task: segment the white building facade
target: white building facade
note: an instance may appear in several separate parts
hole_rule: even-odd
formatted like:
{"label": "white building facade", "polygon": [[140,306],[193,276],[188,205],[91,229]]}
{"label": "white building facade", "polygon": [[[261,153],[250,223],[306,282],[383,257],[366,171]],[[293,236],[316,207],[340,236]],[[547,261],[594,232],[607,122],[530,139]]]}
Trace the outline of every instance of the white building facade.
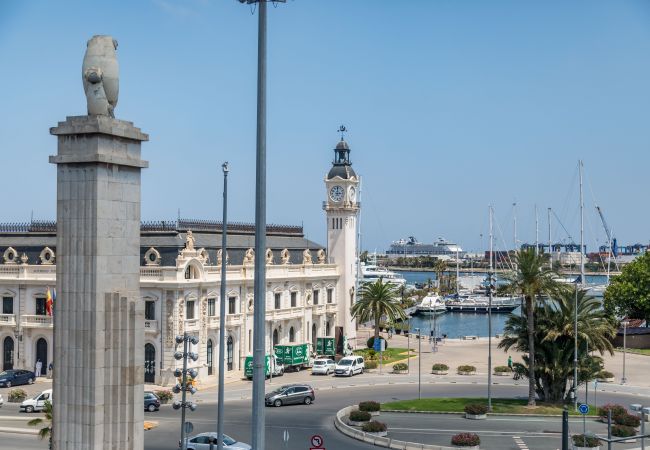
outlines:
{"label": "white building facade", "polygon": [[[226,307],[226,345],[220,350],[218,338],[221,266],[221,222],[179,220],[170,222],[143,223],[141,229],[141,254],[140,289],[145,308],[144,340],[145,382],[163,385],[174,384],[173,370],[182,364],[172,357],[177,348],[173,337],[186,331],[197,336],[200,342],[191,350],[199,353],[199,359],[188,366],[197,368],[199,380],[208,381],[217,377],[218,358],[223,355],[227,371],[243,371],[245,357],[252,354],[253,320],[254,226],[250,224],[228,224]],[[270,349],[275,344],[315,343],[317,337],[336,337],[338,350],[342,351],[343,337],[355,338],[355,324],[349,313],[354,296],[356,251],[356,219],[359,207],[350,189],[358,184],[355,178],[327,177],[328,200],[325,208],[328,224],[328,249],[304,238],[302,227],[268,225],[267,232],[266,273],[266,346]],[[24,368],[33,370],[37,360],[42,361],[42,375],[48,375],[53,356],[52,317],[47,313],[46,300],[48,288],[53,291],[56,285],[56,223],[33,222],[25,225],[0,225],[0,348],[2,352],[0,369]],[[343,199],[330,195],[334,185],[344,189]],[[56,292],[57,298],[65,297],[65,292]]]}

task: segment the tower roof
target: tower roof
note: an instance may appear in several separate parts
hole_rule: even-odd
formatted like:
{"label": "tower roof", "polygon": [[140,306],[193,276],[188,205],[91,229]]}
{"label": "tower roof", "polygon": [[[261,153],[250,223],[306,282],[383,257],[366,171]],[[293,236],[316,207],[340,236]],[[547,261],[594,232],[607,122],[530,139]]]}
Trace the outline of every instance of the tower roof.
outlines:
{"label": "tower roof", "polygon": [[347,142],[342,138],[337,144],[334,150],[335,156],[332,167],[328,174],[327,179],[331,179],[337,177],[344,179],[356,178],[356,172],[352,169],[349,157],[350,148]]}

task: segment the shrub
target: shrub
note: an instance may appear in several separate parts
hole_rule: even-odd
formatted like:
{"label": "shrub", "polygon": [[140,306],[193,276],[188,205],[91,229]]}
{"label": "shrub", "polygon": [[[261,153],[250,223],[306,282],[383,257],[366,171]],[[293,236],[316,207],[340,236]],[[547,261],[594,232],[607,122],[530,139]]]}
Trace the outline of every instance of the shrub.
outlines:
{"label": "shrub", "polygon": [[450,367],[445,364],[439,363],[433,364],[432,371],[448,371]]}
{"label": "shrub", "polygon": [[479,415],[486,414],[488,410],[487,406],[486,406],[482,404],[467,404],[464,408],[465,413],[472,415]]}
{"label": "shrub", "polygon": [[603,379],[614,378],[614,374],[613,373],[609,371],[603,370],[597,376],[597,378]]}
{"label": "shrub", "polygon": [[173,399],[173,393],[169,390],[158,390],[154,392],[157,397],[159,398],[161,402],[167,402]]}
{"label": "shrub", "polygon": [[624,406],[617,404],[612,404],[608,403],[598,408],[598,415],[601,417],[608,418],[608,411],[612,411],[612,418],[622,415],[627,414],[627,410]]}
{"label": "shrub", "polygon": [[371,415],[369,412],[357,410],[354,410],[350,412],[349,419],[356,422],[368,421],[371,419]]}
{"label": "shrub", "polygon": [[376,369],[378,366],[378,362],[375,360],[366,360],[365,363],[365,369]]}
{"label": "shrub", "polygon": [[457,369],[458,372],[474,372],[476,371],[476,367],[469,365],[459,365]]}
{"label": "shrub", "polygon": [[510,367],[506,366],[497,366],[494,368],[494,372],[497,373],[503,373],[512,372],[512,370]]}
{"label": "shrub", "polygon": [[408,365],[405,363],[397,363],[393,365],[393,370],[395,371],[408,370]]}
{"label": "shrub", "polygon": [[360,402],[358,407],[360,411],[375,412],[379,411],[380,409],[380,403],[373,401],[363,401],[365,402]]}
{"label": "shrub", "polygon": [[369,421],[362,426],[362,431],[367,432],[382,432],[387,431],[387,425],[384,423],[376,421]]}
{"label": "shrub", "polygon": [[20,389],[11,389],[13,390],[9,391],[8,397],[8,401],[11,402],[21,402],[25,400],[27,396],[27,394],[24,390]]}
{"label": "shrub", "polygon": [[630,437],[635,435],[636,434],[634,428],[628,426],[622,425],[614,425],[611,429],[612,435],[618,437]]}
{"label": "shrub", "polygon": [[583,447],[598,447],[600,443],[599,439],[595,437],[582,434],[578,434],[572,436],[574,446]]}
{"label": "shrub", "polygon": [[478,435],[473,433],[462,433],[452,436],[451,443],[453,445],[465,447],[476,446],[480,445],[480,439]]}
{"label": "shrub", "polygon": [[634,415],[626,413],[624,414],[620,414],[613,417],[613,421],[618,425],[630,427],[640,427],[640,418]]}

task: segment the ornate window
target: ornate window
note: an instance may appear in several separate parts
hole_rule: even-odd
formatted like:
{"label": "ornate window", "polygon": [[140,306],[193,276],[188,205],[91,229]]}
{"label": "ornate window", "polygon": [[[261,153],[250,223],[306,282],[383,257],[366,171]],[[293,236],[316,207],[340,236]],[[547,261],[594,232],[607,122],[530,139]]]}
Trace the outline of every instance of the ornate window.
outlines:
{"label": "ornate window", "polygon": [[14,300],[13,297],[2,297],[2,314],[14,314],[14,309],[13,304]]}
{"label": "ornate window", "polygon": [[275,293],[274,295],[275,309],[281,309],[281,293]]}
{"label": "ornate window", "polygon": [[327,303],[332,303],[333,301],[333,290],[332,288],[328,288],[327,291]]}
{"label": "ornate window", "polygon": [[207,312],[208,316],[215,316],[216,314],[216,299],[214,298],[208,298],[207,302],[207,307],[208,311]]}
{"label": "ornate window", "polygon": [[208,339],[207,346],[207,357],[208,375],[212,375],[213,373],[213,343],[212,339]]}
{"label": "ornate window", "polygon": [[317,289],[316,288],[313,292],[313,303],[314,305],[318,305],[319,303],[319,292],[321,292]]}
{"label": "ornate window", "polygon": [[37,297],[35,300],[35,314],[38,315],[47,315],[46,308],[46,298],[44,297]]}
{"label": "ornate window", "polygon": [[155,320],[155,301],[153,300],[146,300],[145,303],[145,320]]}
{"label": "ornate window", "polygon": [[195,301],[193,300],[187,300],[186,305],[186,320],[191,320],[195,318]]}
{"label": "ornate window", "polygon": [[328,320],[326,323],[325,336],[330,336],[331,329],[330,328],[330,323]]}
{"label": "ornate window", "polygon": [[237,307],[236,309],[237,303],[237,297],[232,296],[234,297],[228,297],[228,314],[236,314],[237,312]]}
{"label": "ornate window", "polygon": [[297,292],[294,291],[290,293],[290,297],[291,305],[292,308],[297,306]]}
{"label": "ornate window", "polygon": [[232,336],[228,336],[227,341],[227,370],[232,372],[233,368],[233,340]]}
{"label": "ornate window", "polygon": [[289,342],[293,343],[294,341],[295,343],[295,332],[294,327],[290,327],[289,332]]}
{"label": "ornate window", "polygon": [[148,266],[156,266],[160,265],[161,260],[161,256],[159,252],[154,247],[150,247],[145,254],[144,258],[145,260],[145,264]]}
{"label": "ornate window", "polygon": [[45,247],[40,254],[39,259],[40,257],[41,264],[46,265],[50,265],[54,263],[55,259],[55,255],[53,251],[48,247]]}
{"label": "ornate window", "polygon": [[4,263],[8,264],[12,264],[17,262],[17,252],[11,247],[10,247],[5,250],[3,257]]}

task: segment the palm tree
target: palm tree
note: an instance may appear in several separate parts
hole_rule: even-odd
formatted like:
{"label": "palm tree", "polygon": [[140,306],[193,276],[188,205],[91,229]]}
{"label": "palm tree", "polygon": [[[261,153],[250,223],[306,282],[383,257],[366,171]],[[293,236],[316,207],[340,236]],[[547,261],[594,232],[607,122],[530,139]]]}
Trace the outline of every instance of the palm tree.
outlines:
{"label": "palm tree", "polygon": [[44,418],[36,418],[29,421],[28,424],[30,426],[38,426],[45,423],[45,426],[39,430],[38,435],[40,439],[49,438],[49,447],[51,448],[52,422],[52,405],[50,401],[45,401],[43,409],[44,414]]}
{"label": "palm tree", "polygon": [[351,308],[351,314],[361,322],[374,321],[375,325],[375,331],[374,335],[375,339],[379,339],[379,328],[381,317],[386,316],[390,322],[401,319],[406,319],[406,316],[398,301],[399,295],[399,288],[390,283],[386,283],[380,278],[376,282],[366,283],[361,287],[359,299]]}
{"label": "palm tree", "polygon": [[443,259],[437,258],[433,266],[433,270],[436,274],[437,282],[438,282],[438,286],[439,292],[442,288],[443,276],[444,273],[447,269],[447,264]]}
{"label": "palm tree", "polygon": [[536,406],[535,399],[535,320],[536,304],[542,295],[550,295],[556,293],[561,287],[555,279],[555,273],[544,264],[544,258],[533,248],[518,250],[515,256],[515,270],[504,276],[509,283],[508,290],[523,296],[525,301],[525,306],[528,340],[528,368],[529,388],[528,405],[532,407]]}
{"label": "palm tree", "polygon": [[[532,380],[540,400],[557,403],[566,398],[568,381],[573,376],[575,301],[575,290],[557,291],[554,297],[543,304],[536,304],[536,326],[533,343],[535,354],[534,360],[528,355],[524,355],[524,364],[515,364],[515,369],[525,374],[527,371],[530,382],[530,361],[534,363],[534,376]],[[615,335],[616,327],[601,307],[598,301],[588,295],[581,289],[578,293],[578,353],[579,383],[587,382],[603,368],[602,358],[588,355],[586,351],[587,344],[590,351],[598,351],[601,355],[607,352],[613,354],[613,347],[610,339]],[[526,353],[530,348],[527,318],[511,314],[504,329],[505,336],[498,346],[506,350],[513,348]]]}

